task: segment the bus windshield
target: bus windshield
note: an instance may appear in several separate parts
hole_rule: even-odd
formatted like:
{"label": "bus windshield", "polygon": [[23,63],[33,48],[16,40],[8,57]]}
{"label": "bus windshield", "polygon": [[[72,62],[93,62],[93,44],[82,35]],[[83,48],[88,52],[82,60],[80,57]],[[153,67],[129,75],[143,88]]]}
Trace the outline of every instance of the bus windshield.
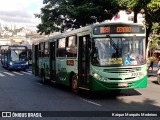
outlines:
{"label": "bus windshield", "polygon": [[26,49],[11,49],[11,61],[26,61],[27,59],[27,53]]}
{"label": "bus windshield", "polygon": [[122,37],[110,38],[112,37],[106,38],[95,38],[92,47],[91,57],[91,61],[93,65],[102,66],[123,66],[138,65],[145,64],[145,50],[143,49],[145,44],[145,38],[143,37],[137,37],[133,36],[135,37]]}

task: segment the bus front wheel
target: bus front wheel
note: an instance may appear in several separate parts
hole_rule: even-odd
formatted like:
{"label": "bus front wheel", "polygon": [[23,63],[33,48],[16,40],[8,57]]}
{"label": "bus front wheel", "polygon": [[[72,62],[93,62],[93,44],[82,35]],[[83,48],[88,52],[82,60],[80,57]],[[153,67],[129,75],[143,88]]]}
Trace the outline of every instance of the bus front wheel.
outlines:
{"label": "bus front wheel", "polygon": [[77,94],[79,92],[78,83],[77,76],[74,74],[72,77],[71,81],[72,91]]}

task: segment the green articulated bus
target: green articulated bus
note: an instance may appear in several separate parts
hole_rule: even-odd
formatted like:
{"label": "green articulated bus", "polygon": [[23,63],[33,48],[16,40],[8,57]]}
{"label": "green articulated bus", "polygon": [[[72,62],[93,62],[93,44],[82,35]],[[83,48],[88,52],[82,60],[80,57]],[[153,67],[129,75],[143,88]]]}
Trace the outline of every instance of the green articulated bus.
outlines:
{"label": "green articulated bus", "polygon": [[32,46],[32,50],[33,54],[32,59],[32,71],[35,76],[41,77],[43,82],[47,80],[68,86],[72,88],[73,92],[77,92],[81,89],[89,90],[94,91],[108,91],[106,90],[115,91],[119,91],[123,89],[146,88],[147,84],[146,54],[146,43],[145,39],[146,35],[145,28],[143,25],[135,23],[111,22],[113,23],[107,23],[96,24],[84,27],[67,32],[55,35],[42,39],[35,41]]}

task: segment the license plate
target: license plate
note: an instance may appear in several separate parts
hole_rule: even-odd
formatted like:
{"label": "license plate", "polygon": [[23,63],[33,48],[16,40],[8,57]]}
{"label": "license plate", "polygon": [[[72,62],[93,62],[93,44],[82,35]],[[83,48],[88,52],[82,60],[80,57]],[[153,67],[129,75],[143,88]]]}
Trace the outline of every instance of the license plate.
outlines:
{"label": "license plate", "polygon": [[128,86],[128,83],[118,83],[119,88],[120,87],[124,87]]}

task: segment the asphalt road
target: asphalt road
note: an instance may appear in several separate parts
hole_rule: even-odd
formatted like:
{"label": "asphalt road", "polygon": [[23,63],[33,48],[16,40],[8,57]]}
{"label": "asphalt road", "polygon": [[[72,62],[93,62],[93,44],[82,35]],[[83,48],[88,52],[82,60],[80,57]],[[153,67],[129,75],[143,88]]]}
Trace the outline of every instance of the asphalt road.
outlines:
{"label": "asphalt road", "polygon": [[[117,111],[119,112],[145,111],[149,112],[152,111],[160,111],[160,85],[158,85],[156,80],[156,76],[150,75],[148,81],[148,87],[143,89],[123,90],[117,95],[112,95],[108,92],[102,93],[95,93],[84,91],[79,95],[73,94],[69,88],[63,86],[51,84],[43,84],[39,78],[32,75],[30,70],[26,72],[19,71],[17,72],[12,71],[8,71],[0,67],[0,111],[38,111],[42,112],[43,111],[52,111],[50,115],[53,115],[53,111],[69,111],[63,113],[59,112],[55,113],[54,119],[64,119],[72,120],[86,119],[90,120],[91,118],[89,116],[93,116],[92,119],[99,120],[97,119],[102,119],[106,120],[106,117],[98,117],[98,112],[96,113],[95,111],[108,111],[113,113]],[[78,114],[72,111],[79,111],[79,114],[86,115],[86,117],[70,117],[73,116]],[[125,117],[122,119],[129,119],[127,120],[134,119],[131,117]],[[113,118],[115,117],[110,117],[110,119],[120,119],[119,117]],[[140,117],[135,118],[139,120],[144,119],[145,118]],[[37,118],[40,119],[52,119],[54,118]],[[150,117],[150,119],[159,119],[154,117]],[[70,116],[66,118],[67,114]],[[63,117],[60,117],[62,113]],[[28,119],[27,117],[22,119]],[[18,118],[11,118],[14,119]],[[96,116],[97,113],[97,117]]]}

